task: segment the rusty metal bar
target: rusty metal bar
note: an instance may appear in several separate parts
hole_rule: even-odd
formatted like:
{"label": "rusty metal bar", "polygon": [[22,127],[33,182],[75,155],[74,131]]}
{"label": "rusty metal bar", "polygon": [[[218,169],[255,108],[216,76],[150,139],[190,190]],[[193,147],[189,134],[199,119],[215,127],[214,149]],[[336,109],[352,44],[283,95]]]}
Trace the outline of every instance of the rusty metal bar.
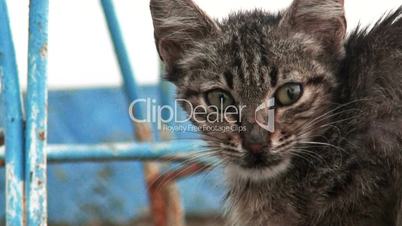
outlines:
{"label": "rusty metal bar", "polygon": [[[113,0],[101,0],[101,3],[115,50],[117,58],[119,62],[120,68],[124,83],[126,94],[130,102],[137,100],[139,96],[138,94],[139,90],[132,70],[119,25],[112,1]],[[166,199],[169,194],[168,190],[151,190],[151,183],[159,174],[159,166],[155,163],[144,163],[144,174],[148,189],[152,217],[153,217],[155,226],[167,226],[167,212]],[[135,128],[135,136],[139,142],[150,142],[152,139],[152,133],[149,124],[145,122],[134,122]],[[141,106],[134,108],[134,116],[138,119],[144,119],[144,113]]]}
{"label": "rusty metal bar", "polygon": [[2,102],[4,111],[3,113],[5,121],[5,143],[6,181],[6,226],[24,226],[24,204],[23,200],[24,192],[24,160],[23,149],[24,145],[23,134],[23,118],[20,89],[19,85],[17,67],[15,53],[8,15],[7,5],[5,0],[0,0],[0,66],[1,90],[3,99]]}
{"label": "rusty metal bar", "polygon": [[43,226],[47,225],[47,171],[46,143],[47,129],[47,89],[46,85],[47,79],[47,54],[48,42],[47,38],[48,18],[48,0],[31,0],[29,7],[29,35],[28,58],[28,78],[27,101],[26,107],[27,113],[25,150],[26,162],[25,166],[26,202],[27,207],[26,218],[27,226]]}

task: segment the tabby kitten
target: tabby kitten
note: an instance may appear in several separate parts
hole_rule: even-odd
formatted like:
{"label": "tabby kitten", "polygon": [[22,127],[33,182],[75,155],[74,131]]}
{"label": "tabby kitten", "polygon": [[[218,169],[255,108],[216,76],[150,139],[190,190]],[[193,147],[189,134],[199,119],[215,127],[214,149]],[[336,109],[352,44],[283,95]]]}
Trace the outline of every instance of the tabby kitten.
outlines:
{"label": "tabby kitten", "polygon": [[[295,0],[288,9],[277,14],[272,14],[259,10],[238,12],[221,21],[212,20],[190,0],[151,0],[151,9],[155,31],[156,46],[167,70],[167,79],[176,84],[179,98],[186,99],[192,106],[183,105],[190,115],[194,106],[204,106],[207,110],[216,109],[223,114],[223,108],[230,106],[245,106],[241,112],[235,109],[224,120],[211,122],[206,114],[192,114],[194,123],[199,126],[214,125],[242,128],[225,131],[202,130],[205,138],[218,154],[224,167],[228,185],[227,199],[228,213],[231,225],[246,226],[377,226],[402,225],[401,195],[402,147],[402,7],[385,17],[370,29],[357,29],[345,39],[346,27],[343,0]],[[260,125],[268,121],[274,109],[273,131],[269,130]],[[273,100],[275,104],[271,106],[265,104]]]}

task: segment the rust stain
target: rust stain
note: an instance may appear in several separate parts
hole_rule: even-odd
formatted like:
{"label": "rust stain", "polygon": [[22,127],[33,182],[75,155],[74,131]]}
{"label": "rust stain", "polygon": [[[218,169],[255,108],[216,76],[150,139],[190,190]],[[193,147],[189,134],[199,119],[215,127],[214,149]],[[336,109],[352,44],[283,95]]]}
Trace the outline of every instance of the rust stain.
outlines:
{"label": "rust stain", "polygon": [[42,132],[39,132],[39,139],[43,141],[47,140],[46,139],[46,135],[44,131],[40,131]]}
{"label": "rust stain", "polygon": [[48,52],[48,44],[46,43],[41,47],[40,51],[40,55],[43,57],[41,58],[47,58]]}
{"label": "rust stain", "polygon": [[[155,180],[155,178],[159,177],[159,168],[158,164],[154,163],[144,163],[144,175],[148,190],[148,195],[150,204],[150,208],[153,219],[154,226],[167,226],[168,222],[166,200],[167,202],[167,194],[165,189],[161,190],[162,189],[155,189],[151,186],[151,182]],[[136,127],[135,135],[138,141],[143,142],[148,142],[152,141],[152,132],[149,124],[145,123],[135,123],[135,129]]]}
{"label": "rust stain", "polygon": [[148,182],[147,180],[148,188],[149,198],[152,216],[153,218],[153,222],[155,226],[167,226],[167,215],[166,196],[166,190],[164,189],[156,189],[150,186],[149,180]]}
{"label": "rust stain", "polygon": [[135,123],[136,131],[135,130],[135,135],[138,140],[142,142],[148,142],[152,141],[152,133],[151,129],[149,125],[144,123]]}
{"label": "rust stain", "polygon": [[185,212],[184,214],[184,209],[181,204],[181,202],[180,193],[176,184],[172,183],[166,186],[166,191],[168,194],[166,195],[167,199],[166,204],[168,208],[167,209],[167,218],[168,226],[185,226],[185,222],[184,218]]}

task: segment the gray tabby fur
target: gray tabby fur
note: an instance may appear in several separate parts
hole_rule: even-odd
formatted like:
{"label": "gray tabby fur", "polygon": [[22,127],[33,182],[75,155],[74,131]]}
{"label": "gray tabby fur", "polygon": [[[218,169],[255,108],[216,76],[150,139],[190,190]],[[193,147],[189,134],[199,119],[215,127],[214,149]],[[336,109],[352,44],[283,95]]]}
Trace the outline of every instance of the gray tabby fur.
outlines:
{"label": "gray tabby fur", "polygon": [[[358,28],[345,38],[346,25],[342,0],[295,0],[287,10],[277,14],[273,14],[260,10],[238,12],[221,21],[212,20],[190,0],[151,0],[151,10],[154,22],[156,44],[161,57],[167,67],[167,79],[176,84],[179,98],[187,99],[194,105],[206,105],[205,92],[217,88],[224,90],[231,94],[237,103],[248,106],[237,125],[247,127],[245,132],[231,131],[224,133],[203,130],[204,138],[214,149],[213,154],[219,155],[226,172],[227,184],[227,210],[231,225],[240,226],[381,226],[402,225],[401,195],[402,145],[402,7],[386,16],[369,29]],[[263,130],[255,123],[254,116],[255,108],[272,96],[277,88],[286,83],[295,81],[304,85],[303,96],[296,104],[276,109],[276,128],[274,133]],[[266,145],[258,161],[264,167],[252,167],[247,162],[251,155],[246,144],[251,141],[263,141]],[[220,122],[219,125],[232,125],[232,122]]]}

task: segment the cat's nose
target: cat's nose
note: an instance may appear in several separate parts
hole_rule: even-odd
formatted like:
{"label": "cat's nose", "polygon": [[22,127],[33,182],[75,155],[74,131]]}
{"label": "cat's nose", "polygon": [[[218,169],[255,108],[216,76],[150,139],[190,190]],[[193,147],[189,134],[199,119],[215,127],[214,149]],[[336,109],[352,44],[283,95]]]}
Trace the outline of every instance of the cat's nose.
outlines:
{"label": "cat's nose", "polygon": [[256,143],[254,144],[250,144],[248,148],[249,150],[250,151],[255,154],[260,153],[261,153],[263,149],[263,145],[261,144]]}
{"label": "cat's nose", "polygon": [[242,135],[242,144],[243,148],[249,152],[250,154],[257,155],[263,154],[263,153],[268,151],[270,144],[270,135],[267,131],[263,129],[258,125],[254,123],[246,124],[247,128],[247,129]]}
{"label": "cat's nose", "polygon": [[249,144],[246,144],[244,148],[246,149],[253,154],[259,154],[263,152],[264,146],[263,144],[259,143],[253,143]]}

